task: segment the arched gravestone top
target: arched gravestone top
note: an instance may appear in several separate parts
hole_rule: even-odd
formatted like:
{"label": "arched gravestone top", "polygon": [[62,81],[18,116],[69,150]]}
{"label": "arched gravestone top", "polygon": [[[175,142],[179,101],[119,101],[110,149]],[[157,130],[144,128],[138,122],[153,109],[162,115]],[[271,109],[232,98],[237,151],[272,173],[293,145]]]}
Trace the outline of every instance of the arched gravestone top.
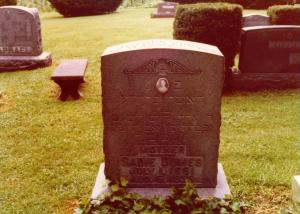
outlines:
{"label": "arched gravestone top", "polygon": [[18,6],[5,6],[0,8],[0,56],[39,56],[42,52],[41,28],[38,10],[34,8],[29,8]]}
{"label": "arched gravestone top", "polygon": [[115,181],[124,176],[129,182],[129,187],[144,187],[155,188],[179,186],[183,186],[186,179],[190,179],[197,187],[216,187],[218,154],[221,119],[220,112],[222,91],[224,76],[224,57],[216,47],[200,43],[177,40],[146,40],[144,41],[133,42],[108,48],[103,54],[101,60],[102,101],[103,105],[105,167],[105,174],[109,180]]}
{"label": "arched gravestone top", "polygon": [[219,49],[215,46],[210,45],[206,44],[187,41],[179,40],[158,39],[155,39],[151,40],[146,40],[131,42],[125,44],[117,45],[107,48],[102,55],[103,56],[107,55],[120,53],[123,52],[140,50],[147,49],[147,50],[152,49],[168,49],[172,50],[173,49],[190,51],[201,52],[209,53],[215,55],[223,56]]}

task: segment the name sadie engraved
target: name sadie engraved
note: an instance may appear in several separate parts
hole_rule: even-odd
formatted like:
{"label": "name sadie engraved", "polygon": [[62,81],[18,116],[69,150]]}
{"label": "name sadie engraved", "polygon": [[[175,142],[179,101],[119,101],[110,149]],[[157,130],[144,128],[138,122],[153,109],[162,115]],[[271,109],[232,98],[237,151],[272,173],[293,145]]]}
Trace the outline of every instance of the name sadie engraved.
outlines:
{"label": "name sadie engraved", "polygon": [[[203,163],[203,157],[191,157],[187,156],[183,157],[148,157],[126,156],[122,156],[120,162],[120,167],[122,174],[131,179],[132,182],[141,183],[178,183],[185,182],[185,179],[190,179],[195,178],[200,176],[201,178]],[[198,182],[201,182],[199,178]]]}

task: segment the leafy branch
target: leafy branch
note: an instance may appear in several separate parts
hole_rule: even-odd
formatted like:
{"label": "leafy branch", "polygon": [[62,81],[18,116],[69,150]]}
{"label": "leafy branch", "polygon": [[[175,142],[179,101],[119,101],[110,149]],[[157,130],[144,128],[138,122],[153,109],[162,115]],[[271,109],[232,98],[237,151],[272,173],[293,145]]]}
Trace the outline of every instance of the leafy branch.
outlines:
{"label": "leafy branch", "polygon": [[164,214],[213,214],[217,213],[224,214],[241,214],[246,212],[246,205],[230,197],[226,197],[225,199],[211,198],[200,198],[196,189],[190,181],[186,181],[184,188],[173,188],[172,194],[165,198],[156,196],[152,198],[145,198],[137,193],[130,193],[126,191],[127,181],[123,178],[118,182],[110,185],[110,191],[99,196],[96,200],[92,200],[82,205],[75,210],[75,214],[109,214],[113,213],[124,214],[135,214],[139,213],[146,214],[157,214],[155,213]]}

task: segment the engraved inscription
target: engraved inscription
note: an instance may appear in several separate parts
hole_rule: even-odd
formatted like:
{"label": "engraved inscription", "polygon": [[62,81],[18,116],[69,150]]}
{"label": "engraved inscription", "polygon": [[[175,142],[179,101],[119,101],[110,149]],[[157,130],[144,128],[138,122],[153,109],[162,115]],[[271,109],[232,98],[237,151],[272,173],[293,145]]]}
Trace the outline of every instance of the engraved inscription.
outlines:
{"label": "engraved inscription", "polygon": [[176,7],[175,5],[162,5],[162,8],[165,9],[173,10],[177,8]]}
{"label": "engraved inscription", "polygon": [[294,41],[270,41],[269,44],[269,48],[272,49],[276,49],[291,48],[300,48],[300,42]]}
{"label": "engraved inscription", "polygon": [[[138,102],[142,102],[145,103],[150,106],[155,107],[162,107],[162,104],[168,105],[170,104],[171,105],[183,107],[183,106],[187,107],[192,105],[196,102],[203,102],[204,97],[202,96],[169,96],[164,98],[164,100],[163,101],[160,97],[150,96],[122,96],[119,103],[118,108],[122,106],[120,105],[125,105],[131,103],[135,106]],[[172,85],[174,90],[180,90],[181,88],[181,83],[177,81],[177,85]]]}
{"label": "engraved inscription", "polygon": [[[173,135],[177,136],[184,133],[197,133],[203,135],[207,135],[210,130],[212,126],[211,122],[212,120],[212,115],[207,115],[204,119],[203,116],[189,115],[170,115],[167,111],[161,115],[117,115],[115,114],[111,116],[112,120],[111,126],[110,128],[115,131],[122,132],[129,132],[133,131],[141,134],[146,137],[147,135],[151,139],[155,139],[155,136],[158,136],[162,134],[166,137],[170,136],[171,139]],[[131,136],[130,135],[131,139],[135,136]],[[147,140],[146,144],[150,142]]]}
{"label": "engraved inscription", "polygon": [[27,53],[31,53],[33,49],[31,48],[33,47],[27,46],[9,46],[1,47],[0,45],[0,55],[5,55],[11,53],[15,54],[17,53],[21,53],[25,54]]}
{"label": "engraved inscription", "polygon": [[[139,96],[134,95],[136,91],[131,91],[125,95],[120,90],[121,98],[120,102],[113,108],[115,113],[129,105],[133,109],[139,109],[141,104],[147,106],[151,113],[147,113],[142,111],[127,112],[126,114],[120,113],[112,114],[109,129],[117,133],[124,133],[123,142],[127,145],[131,145],[130,152],[126,152],[121,155],[119,166],[121,175],[129,179],[131,183],[140,184],[144,183],[155,184],[177,184],[184,183],[187,178],[194,181],[197,185],[201,185],[204,159],[201,155],[192,156],[186,151],[193,141],[195,144],[197,140],[204,139],[209,136],[213,129],[213,116],[205,111],[199,114],[194,114],[195,110],[205,109],[206,104],[203,92],[195,91],[191,96],[180,96],[184,88],[188,86],[190,78],[181,79],[173,78],[176,72],[185,73],[185,68],[181,70],[177,68],[175,73],[172,70],[172,63],[167,64],[165,60],[147,62],[148,67],[142,66],[144,68],[152,68],[147,70],[147,74],[155,74],[153,82],[149,80],[140,87]],[[131,74],[138,74],[144,70],[139,69],[133,70]],[[163,95],[149,96],[154,93],[153,88]],[[169,95],[168,91],[180,94]],[[140,78],[139,74],[133,77]],[[164,77],[159,76],[169,75]]]}
{"label": "engraved inscription", "polygon": [[[117,133],[124,133],[124,144],[133,146],[130,149],[131,156],[127,153],[122,154],[119,163],[121,175],[129,179],[131,183],[138,184],[143,184],[148,183],[152,185],[161,184],[175,185],[184,183],[188,178],[198,185],[202,184],[204,157],[200,156],[190,156],[187,151],[187,147],[195,139],[202,139],[208,136],[212,130],[213,122],[213,116],[205,113],[197,115],[193,113],[193,109],[198,108],[205,104],[203,96],[192,96],[184,97],[168,96],[163,98],[159,97],[135,96],[128,96],[124,98],[123,106],[131,106],[136,109],[135,104],[142,103],[152,110],[150,115],[142,112],[135,112],[135,114],[112,114],[109,128]],[[182,82],[176,82],[178,87],[182,87]],[[179,109],[183,109],[187,110],[180,113]]]}
{"label": "engraved inscription", "polygon": [[121,174],[128,178],[135,183],[149,183],[153,184],[166,183],[173,184],[180,183],[184,183],[188,179],[192,180],[197,183],[201,185],[201,176],[203,168],[203,157],[179,157],[181,156],[176,157],[177,153],[173,153],[168,156],[167,154],[157,156],[143,157],[126,156],[122,156],[120,160],[120,164]]}
{"label": "engraved inscription", "polygon": [[289,56],[289,64],[292,65],[294,64],[299,65],[300,63],[300,53],[291,53]]}

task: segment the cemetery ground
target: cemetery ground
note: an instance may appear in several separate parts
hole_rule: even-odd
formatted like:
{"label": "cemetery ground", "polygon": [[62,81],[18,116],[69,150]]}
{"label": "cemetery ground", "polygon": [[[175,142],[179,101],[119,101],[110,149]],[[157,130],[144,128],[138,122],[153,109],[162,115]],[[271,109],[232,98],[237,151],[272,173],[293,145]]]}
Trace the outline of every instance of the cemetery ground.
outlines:
{"label": "cemetery ground", "polygon": [[[0,73],[0,213],[72,213],[81,198],[89,198],[100,163],[104,161],[102,149],[102,132],[100,74],[100,56],[106,47],[130,41],[157,38],[172,39],[172,31],[173,19],[150,19],[150,13],[155,9],[124,9],[116,13],[108,15],[73,18],[63,18],[55,12],[41,14],[43,41],[44,50],[52,53],[54,62],[51,67],[28,71]],[[219,160],[223,165],[233,196],[249,204],[248,213],[276,213],[280,210],[295,212],[292,207],[290,184],[292,176],[298,173],[297,145],[299,129],[299,90],[288,90],[280,91],[275,90],[256,92],[235,92],[222,96],[222,118],[220,156]],[[87,58],[89,62],[84,83],[81,88],[85,98],[76,101],[60,102],[57,98],[60,88],[49,78],[61,59]],[[265,11],[246,11],[248,13],[265,14]]]}

